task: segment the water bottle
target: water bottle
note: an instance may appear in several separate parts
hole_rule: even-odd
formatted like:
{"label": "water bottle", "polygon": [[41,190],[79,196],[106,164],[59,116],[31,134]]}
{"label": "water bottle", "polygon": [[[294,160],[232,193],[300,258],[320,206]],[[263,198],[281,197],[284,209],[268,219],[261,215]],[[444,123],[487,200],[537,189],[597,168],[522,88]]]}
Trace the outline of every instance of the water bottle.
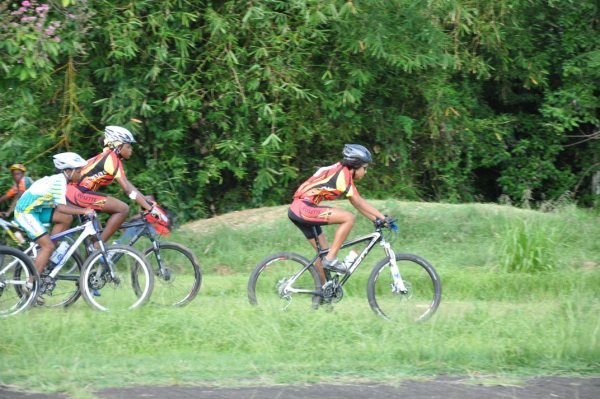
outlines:
{"label": "water bottle", "polygon": [[58,247],[52,254],[49,260],[55,265],[59,264],[68,250],[69,249],[69,245],[66,241],[62,241]]}
{"label": "water bottle", "polygon": [[345,258],[343,262],[346,267],[346,269],[350,268],[353,263],[357,258],[358,257],[358,253],[356,251],[352,250],[350,250],[350,251],[346,257]]}
{"label": "water bottle", "polygon": [[24,244],[26,240],[25,239],[25,238],[20,231],[15,231],[14,234],[16,238],[19,243],[20,244]]}

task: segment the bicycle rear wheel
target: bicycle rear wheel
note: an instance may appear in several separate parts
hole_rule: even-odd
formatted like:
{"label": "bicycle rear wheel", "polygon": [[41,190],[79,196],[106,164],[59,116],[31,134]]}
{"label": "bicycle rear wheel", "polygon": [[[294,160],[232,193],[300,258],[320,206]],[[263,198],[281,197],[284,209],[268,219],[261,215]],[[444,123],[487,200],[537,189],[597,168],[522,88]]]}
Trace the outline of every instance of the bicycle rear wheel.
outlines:
{"label": "bicycle rear wheel", "polygon": [[80,277],[80,286],[81,294],[89,305],[98,310],[105,311],[115,311],[136,309],[147,302],[152,293],[154,279],[152,271],[143,254],[131,247],[119,245],[106,246],[109,260],[114,270],[114,276],[107,264],[101,251],[94,251],[85,262]]}
{"label": "bicycle rear wheel", "polygon": [[285,310],[292,306],[300,308],[318,307],[322,297],[321,292],[322,282],[313,264],[306,269],[293,283],[289,284],[291,278],[309,265],[309,261],[301,255],[288,252],[281,252],[268,257],[256,265],[250,276],[248,284],[248,298],[251,304],[258,305],[262,308],[269,308],[275,310]]}
{"label": "bicycle rear wheel", "polygon": [[0,246],[0,318],[17,314],[25,310],[33,304],[39,288],[39,276],[30,258],[21,251],[16,249],[5,246]]}
{"label": "bicycle rear wheel", "polygon": [[180,306],[184,306],[196,297],[200,289],[202,279],[201,270],[195,255],[187,248],[178,244],[165,242],[160,242],[156,251],[154,247],[147,248],[144,253],[155,274],[154,282],[155,286],[151,302],[163,305]]}
{"label": "bicycle rear wheel", "polygon": [[367,293],[370,306],[375,313],[387,319],[397,321],[397,320],[422,322],[430,318],[436,312],[441,300],[441,282],[434,268],[424,259],[414,255],[406,254],[396,254],[396,261],[407,292],[403,293],[393,292],[393,285],[394,281],[390,269],[390,258],[385,259],[378,263],[372,271],[368,281]]}
{"label": "bicycle rear wheel", "polygon": [[[40,294],[44,296],[44,306],[49,307],[66,307],[74,303],[81,295],[79,287],[80,272],[84,262],[78,253],[74,252],[61,269],[55,279],[50,280],[46,273],[42,273],[41,280],[41,287]],[[52,284],[56,285],[52,288]]]}

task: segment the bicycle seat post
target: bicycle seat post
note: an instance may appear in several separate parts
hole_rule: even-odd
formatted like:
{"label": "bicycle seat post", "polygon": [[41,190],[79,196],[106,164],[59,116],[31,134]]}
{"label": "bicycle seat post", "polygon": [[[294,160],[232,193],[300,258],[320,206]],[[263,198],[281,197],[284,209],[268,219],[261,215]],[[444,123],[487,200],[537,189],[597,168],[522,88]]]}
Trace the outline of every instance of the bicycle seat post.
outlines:
{"label": "bicycle seat post", "polygon": [[316,226],[311,226],[312,230],[314,234],[317,251],[318,254],[320,254],[322,250],[318,237],[317,230]]}

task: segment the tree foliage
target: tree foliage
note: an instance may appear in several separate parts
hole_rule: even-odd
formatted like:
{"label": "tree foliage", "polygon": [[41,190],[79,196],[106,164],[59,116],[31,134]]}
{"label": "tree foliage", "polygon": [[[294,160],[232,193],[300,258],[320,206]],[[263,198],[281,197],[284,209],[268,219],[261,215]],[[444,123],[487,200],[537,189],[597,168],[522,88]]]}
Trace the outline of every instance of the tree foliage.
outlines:
{"label": "tree foliage", "polygon": [[599,12],[595,1],[465,0],[274,0],[224,1],[174,0],[155,1],[89,0],[2,2],[0,27],[0,162],[4,165],[17,161],[26,162],[38,176],[51,172],[50,154],[68,148],[89,157],[100,151],[96,141],[106,123],[130,127],[140,142],[126,168],[129,177],[143,192],[154,193],[187,218],[243,207],[287,202],[298,183],[312,173],[314,167],[337,161],[343,142],[359,142],[373,149],[376,161],[360,191],[372,196],[455,201],[496,200],[502,193],[518,200],[526,189],[537,199],[553,199],[568,190],[577,190],[581,202],[591,201],[585,186],[599,166],[598,122],[600,53]]}

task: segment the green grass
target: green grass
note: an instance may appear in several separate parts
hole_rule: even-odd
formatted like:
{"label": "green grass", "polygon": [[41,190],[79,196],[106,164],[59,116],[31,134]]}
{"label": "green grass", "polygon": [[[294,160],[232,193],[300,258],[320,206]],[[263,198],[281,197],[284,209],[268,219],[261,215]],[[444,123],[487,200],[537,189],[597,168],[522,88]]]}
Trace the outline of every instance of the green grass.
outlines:
{"label": "green grass", "polygon": [[[416,253],[430,260],[441,276],[443,287],[442,305],[431,321],[421,325],[385,322],[372,314],[366,299],[366,283],[370,269],[384,254],[377,248],[347,285],[345,298],[330,310],[311,311],[293,307],[287,312],[271,312],[248,306],[246,296],[247,275],[256,263],[268,254],[285,249],[311,255],[308,245],[283,213],[275,220],[233,228],[224,226],[202,235],[183,228],[170,238],[194,249],[202,264],[205,280],[196,301],[181,309],[148,306],[138,311],[118,314],[94,313],[81,300],[70,310],[35,309],[17,317],[0,320],[0,383],[41,391],[62,391],[80,397],[103,387],[133,385],[208,384],[212,385],[359,380],[395,381],[405,377],[444,374],[489,374],[507,378],[544,374],[600,374],[600,303],[598,295],[600,284],[600,224],[597,216],[575,208],[549,214],[491,205],[451,205],[379,201],[375,205],[400,218],[400,233],[393,247],[398,251]],[[545,225],[554,228],[553,270],[534,273],[505,272],[501,267],[506,235],[521,223],[532,226]],[[369,222],[360,219],[353,234],[369,233]]]}

